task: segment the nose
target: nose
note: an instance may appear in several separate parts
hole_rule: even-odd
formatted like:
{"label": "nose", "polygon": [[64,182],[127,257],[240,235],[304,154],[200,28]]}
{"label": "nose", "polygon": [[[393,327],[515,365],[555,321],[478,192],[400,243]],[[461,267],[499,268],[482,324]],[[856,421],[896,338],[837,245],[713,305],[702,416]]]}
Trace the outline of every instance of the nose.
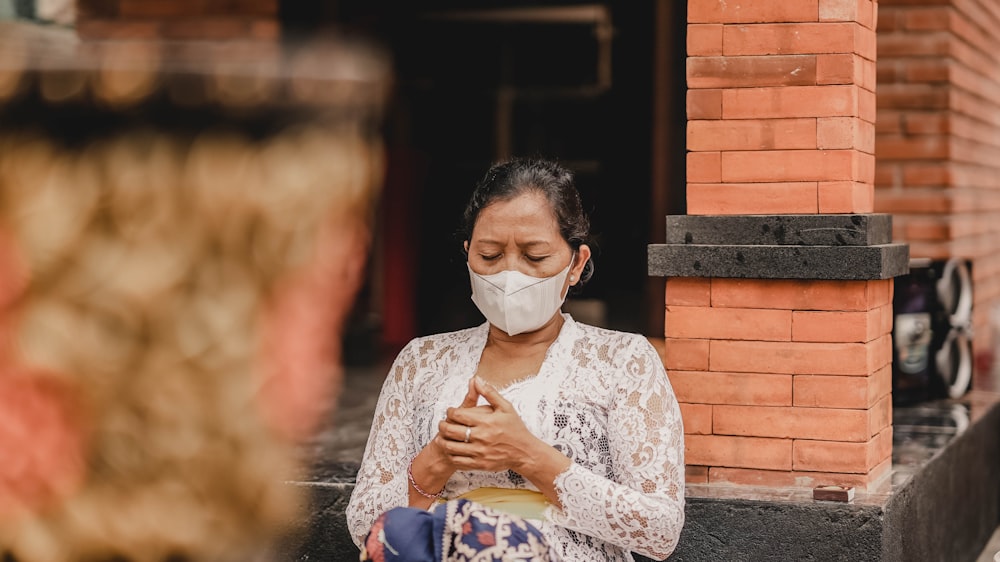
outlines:
{"label": "nose", "polygon": [[518,260],[514,253],[510,252],[506,252],[503,257],[503,270],[518,270]]}

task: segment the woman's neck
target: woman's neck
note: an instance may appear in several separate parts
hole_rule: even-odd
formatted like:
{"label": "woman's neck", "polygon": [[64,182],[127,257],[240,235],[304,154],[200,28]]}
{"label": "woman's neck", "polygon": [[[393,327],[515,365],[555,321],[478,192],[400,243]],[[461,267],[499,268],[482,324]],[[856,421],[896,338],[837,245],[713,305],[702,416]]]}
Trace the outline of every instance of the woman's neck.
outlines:
{"label": "woman's neck", "polygon": [[557,312],[550,321],[537,330],[512,336],[490,324],[487,339],[487,346],[491,347],[505,355],[516,356],[530,355],[536,353],[539,349],[546,350],[557,338],[565,321],[561,313]]}
{"label": "woman's neck", "polygon": [[532,332],[511,336],[491,325],[477,370],[477,375],[497,388],[506,388],[511,384],[535,375],[539,372],[550,346],[558,336],[565,321],[560,314],[556,314],[551,321],[539,329]]}

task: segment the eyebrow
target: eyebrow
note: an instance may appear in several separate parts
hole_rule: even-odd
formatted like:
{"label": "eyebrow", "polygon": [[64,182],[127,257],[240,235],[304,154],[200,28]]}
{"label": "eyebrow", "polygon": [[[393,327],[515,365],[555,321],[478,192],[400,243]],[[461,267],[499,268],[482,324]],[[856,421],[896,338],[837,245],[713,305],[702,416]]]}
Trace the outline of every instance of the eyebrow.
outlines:
{"label": "eyebrow", "polygon": [[[540,246],[551,246],[551,242],[543,240],[533,240],[519,245],[523,247],[530,248]],[[490,239],[480,239],[473,242],[476,243],[490,245],[503,245],[503,243],[499,241]]]}

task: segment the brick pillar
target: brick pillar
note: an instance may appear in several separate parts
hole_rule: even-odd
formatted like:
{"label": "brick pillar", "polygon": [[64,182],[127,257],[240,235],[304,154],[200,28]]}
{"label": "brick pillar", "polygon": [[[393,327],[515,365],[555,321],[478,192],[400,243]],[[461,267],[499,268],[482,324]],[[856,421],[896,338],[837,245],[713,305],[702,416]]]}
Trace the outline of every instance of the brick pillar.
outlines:
{"label": "brick pillar", "polygon": [[907,247],[891,243],[891,217],[873,214],[875,90],[875,3],[870,0],[819,0],[788,2],[755,2],[748,0],[690,0],[688,4],[688,211],[691,216],[668,218],[667,244],[650,246],[650,274],[666,276],[665,363],[684,412],[688,482],[808,487],[835,484],[866,488],[888,474],[891,462],[891,361],[892,277],[907,271]]}
{"label": "brick pillar", "polygon": [[688,118],[687,207],[689,214],[870,213],[873,209],[875,93],[875,2],[864,0],[815,0],[788,2],[690,0],[688,38]]}

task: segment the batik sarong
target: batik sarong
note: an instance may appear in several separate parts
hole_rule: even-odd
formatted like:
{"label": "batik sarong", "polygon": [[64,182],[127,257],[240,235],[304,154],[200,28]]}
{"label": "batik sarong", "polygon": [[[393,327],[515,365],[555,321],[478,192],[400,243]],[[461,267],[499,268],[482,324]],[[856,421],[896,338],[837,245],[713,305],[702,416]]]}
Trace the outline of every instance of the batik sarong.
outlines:
{"label": "batik sarong", "polygon": [[399,507],[386,511],[376,520],[364,541],[360,561],[368,562],[551,562],[548,545],[538,528],[525,518],[461,498],[438,504],[430,511],[417,508]]}

